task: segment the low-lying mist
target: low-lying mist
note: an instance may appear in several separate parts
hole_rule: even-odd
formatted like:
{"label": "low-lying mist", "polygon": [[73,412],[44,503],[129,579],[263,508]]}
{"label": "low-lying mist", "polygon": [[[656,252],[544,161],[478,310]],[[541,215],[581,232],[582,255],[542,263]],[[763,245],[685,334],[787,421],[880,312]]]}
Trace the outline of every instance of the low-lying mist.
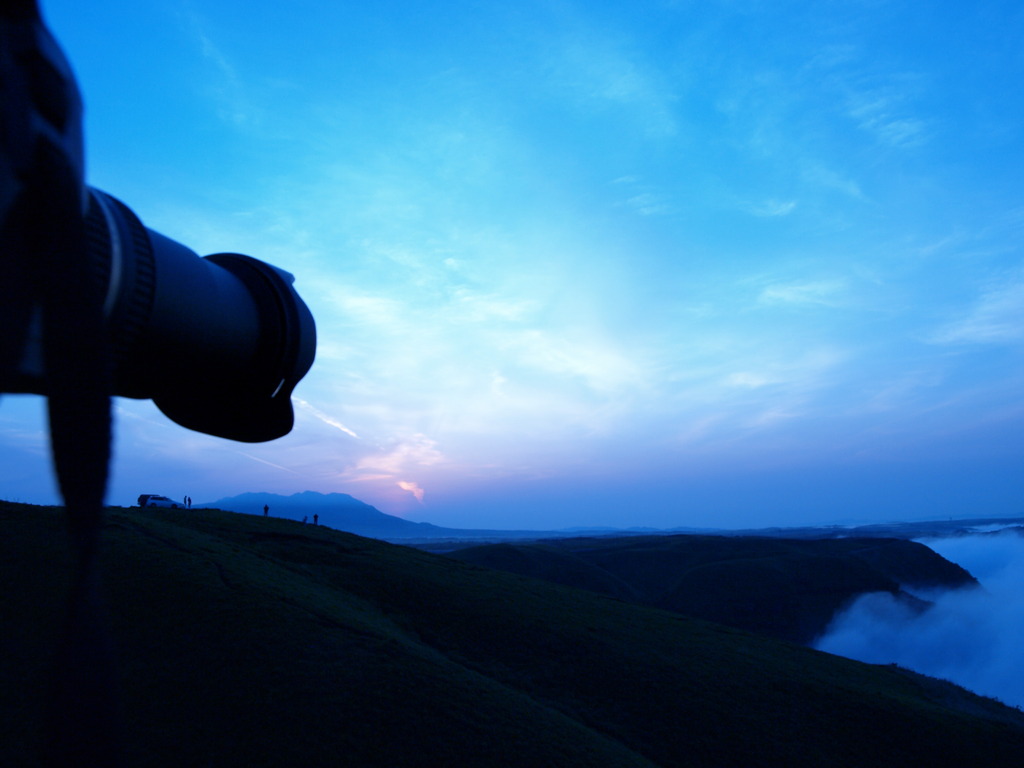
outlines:
{"label": "low-lying mist", "polygon": [[918,596],[932,601],[934,606],[920,613],[886,593],[866,594],[833,620],[825,634],[814,644],[817,649],[871,663],[893,663],[930,676],[944,678],[973,691],[1019,707],[1024,705],[1024,593],[1019,589],[1024,580],[1024,539],[1021,529],[1008,529],[996,532],[921,541],[947,559],[964,567],[980,581],[982,587],[930,594],[907,588]]}

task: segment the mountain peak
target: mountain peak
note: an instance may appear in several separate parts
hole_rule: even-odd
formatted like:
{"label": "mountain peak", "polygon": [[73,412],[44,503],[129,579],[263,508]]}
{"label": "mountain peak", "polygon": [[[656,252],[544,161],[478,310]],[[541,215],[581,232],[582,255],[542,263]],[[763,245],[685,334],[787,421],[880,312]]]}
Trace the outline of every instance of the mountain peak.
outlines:
{"label": "mountain peak", "polygon": [[428,536],[445,530],[426,523],[415,523],[382,512],[372,506],[345,493],[331,493],[325,494],[313,491],[304,491],[287,496],[266,492],[249,492],[196,506],[213,508],[248,514],[262,515],[266,505],[270,516],[309,521],[316,515],[319,524],[332,528],[375,538],[412,538]]}

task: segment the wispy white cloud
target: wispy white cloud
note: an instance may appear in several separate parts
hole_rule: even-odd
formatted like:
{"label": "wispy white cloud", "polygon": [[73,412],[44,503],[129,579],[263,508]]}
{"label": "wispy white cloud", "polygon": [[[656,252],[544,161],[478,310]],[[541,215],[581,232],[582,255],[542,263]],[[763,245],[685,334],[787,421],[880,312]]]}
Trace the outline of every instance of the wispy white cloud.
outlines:
{"label": "wispy white cloud", "polygon": [[847,288],[846,281],[839,279],[787,283],[778,283],[767,286],[761,291],[758,297],[759,302],[765,304],[776,304],[830,306],[838,305],[840,298]]}
{"label": "wispy white cloud", "polygon": [[208,71],[210,76],[202,84],[213,97],[217,112],[224,121],[240,127],[257,121],[258,111],[246,92],[246,87],[235,65],[209,32],[209,25],[195,8],[188,4],[181,11],[184,22],[202,57],[209,65]]}
{"label": "wispy white cloud", "polygon": [[616,205],[633,211],[642,216],[660,216],[673,214],[677,212],[676,206],[673,202],[671,195],[636,176],[626,176],[617,178],[611,182],[612,189],[619,193],[626,194]]}
{"label": "wispy white cloud", "polygon": [[[725,396],[729,398],[728,390],[751,391],[772,388],[801,396],[826,384],[844,362],[849,359],[850,353],[833,345],[816,345],[796,354],[782,347],[769,351],[761,350],[748,352],[747,366],[740,370],[731,372],[716,380],[717,385],[725,385]],[[772,393],[769,397],[776,398],[777,394]]]}
{"label": "wispy white cloud", "polygon": [[423,503],[425,492],[416,482],[408,481],[398,481],[396,484],[399,488],[412,494],[418,502]]}
{"label": "wispy white cloud", "polygon": [[725,382],[727,386],[752,389],[757,389],[775,383],[777,380],[762,373],[755,373],[747,371],[733,373],[726,377]]}
{"label": "wispy white cloud", "polygon": [[1024,278],[1016,276],[1007,284],[991,288],[983,292],[972,307],[959,318],[947,324],[930,337],[930,341],[939,344],[1015,344],[1024,340]]}
{"label": "wispy white cloud", "polygon": [[755,216],[767,218],[783,217],[792,213],[797,207],[797,200],[782,200],[771,198],[750,206],[750,210]]}
{"label": "wispy white cloud", "polygon": [[809,76],[808,85],[819,89],[831,99],[838,97],[839,112],[852,120],[859,130],[872,137],[876,142],[892,148],[905,148],[921,145],[929,140],[929,123],[926,115],[915,112],[914,105],[927,83],[927,78],[920,73],[890,67],[880,63],[867,44],[825,44],[808,62],[805,69]]}
{"label": "wispy white cloud", "polygon": [[293,396],[292,401],[300,407],[307,411],[322,422],[331,426],[354,438],[358,438],[358,435],[338,420],[326,414],[301,398]]}
{"label": "wispy white cloud", "polygon": [[908,114],[905,106],[906,96],[892,88],[852,94],[849,99],[849,113],[861,129],[875,136],[878,141],[892,147],[903,148],[917,146],[927,141],[927,123],[922,119]]}
{"label": "wispy white cloud", "polygon": [[644,216],[650,216],[670,214],[674,211],[674,207],[668,203],[666,198],[650,193],[644,193],[631,197],[625,201],[625,206]]}
{"label": "wispy white cloud", "polygon": [[331,298],[339,309],[355,323],[364,328],[371,327],[386,329],[395,329],[403,326],[410,314],[403,300],[398,297],[371,293],[339,282]]}
{"label": "wispy white cloud", "polygon": [[298,475],[305,476],[305,473],[300,472],[282,465],[259,457],[243,451],[238,451],[239,454],[253,461],[261,463],[279,470]]}
{"label": "wispy white cloud", "polygon": [[423,434],[414,434],[398,440],[391,446],[357,460],[354,472],[359,475],[367,475],[392,477],[404,475],[408,472],[420,468],[434,466],[443,463],[445,458],[438,448],[437,442]]}
{"label": "wispy white cloud", "polygon": [[861,187],[860,183],[849,175],[819,162],[809,162],[801,170],[801,174],[805,182],[815,187],[836,192],[857,200],[866,200],[867,198]]}
{"label": "wispy white cloud", "polygon": [[515,354],[517,365],[540,370],[559,377],[569,377],[583,381],[589,388],[598,393],[611,393],[631,387],[642,380],[641,368],[636,359],[610,339],[587,332],[559,332],[532,328],[504,336],[504,349]]}
{"label": "wispy white cloud", "polygon": [[460,286],[451,293],[450,314],[446,312],[446,316],[451,321],[462,323],[515,323],[528,320],[539,308],[538,302],[534,299],[523,297],[504,295],[494,292],[488,293]]}
{"label": "wispy white cloud", "polygon": [[870,393],[862,408],[867,412],[877,412],[906,411],[910,408],[921,408],[923,403],[930,403],[930,398],[926,398],[922,393],[935,390],[943,383],[943,376],[936,370],[919,370],[901,374],[894,380],[882,381],[876,390]]}
{"label": "wispy white cloud", "polygon": [[771,405],[758,411],[745,421],[745,426],[752,429],[761,429],[775,426],[782,423],[787,422],[796,418],[801,414],[790,407]]}
{"label": "wispy white cloud", "polygon": [[[676,362],[677,381],[670,391],[662,386],[656,405],[668,403],[666,409],[652,412],[652,423],[645,428],[652,432],[667,427],[666,439],[687,451],[699,446],[716,451],[738,449],[744,444],[769,439],[783,431],[806,428],[834,401],[836,389],[843,386],[853,352],[837,345],[792,338],[785,342],[772,333],[753,337],[720,335],[705,350]],[[635,407],[631,415],[635,417],[640,413]]]}
{"label": "wispy white cloud", "polygon": [[555,88],[566,91],[579,103],[604,107],[613,106],[623,108],[640,123],[641,128],[651,137],[671,137],[677,133],[677,123],[674,113],[676,96],[669,80],[645,60],[642,51],[633,48],[627,40],[614,37],[610,32],[577,28],[569,33],[556,47],[550,63],[550,82]]}

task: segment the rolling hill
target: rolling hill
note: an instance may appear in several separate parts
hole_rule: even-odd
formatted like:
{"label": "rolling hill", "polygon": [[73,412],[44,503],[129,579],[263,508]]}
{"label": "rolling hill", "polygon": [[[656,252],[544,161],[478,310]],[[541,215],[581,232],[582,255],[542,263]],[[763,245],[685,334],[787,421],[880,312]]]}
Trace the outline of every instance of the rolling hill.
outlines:
{"label": "rolling hill", "polygon": [[613,537],[562,539],[530,543],[505,543],[465,547],[449,554],[459,560],[601,593],[624,600],[661,608],[800,643],[810,643],[825,630],[835,613],[863,593],[887,592],[910,604],[925,604],[903,590],[904,585],[929,589],[977,586],[976,580],[963,568],[943,558],[922,544],[900,539],[868,538],[800,539],[748,536],[715,536],[690,534],[618,538]]}
{"label": "rolling hill", "polygon": [[195,507],[218,509],[246,514],[262,515],[264,505],[269,506],[269,515],[300,521],[306,517],[311,524],[314,514],[318,515],[320,524],[335,529],[392,542],[459,540],[533,539],[558,535],[554,532],[481,530],[447,528],[427,523],[418,523],[384,513],[370,505],[344,493],[321,494],[310,490],[286,496],[270,493],[246,493],[201,504]]}
{"label": "rolling hill", "polygon": [[[890,667],[870,666],[773,639],[580,590],[479,567],[438,555],[287,520],[215,511],[110,509],[104,527],[104,579],[113,636],[118,649],[125,755],[130,766],[796,766],[1017,765],[1024,750],[1024,715],[946,683]],[[35,765],[33,744],[45,711],[47,670],[63,612],[68,574],[68,554],[60,509],[0,502],[0,574],[6,591],[0,610],[0,758],[4,765]]]}

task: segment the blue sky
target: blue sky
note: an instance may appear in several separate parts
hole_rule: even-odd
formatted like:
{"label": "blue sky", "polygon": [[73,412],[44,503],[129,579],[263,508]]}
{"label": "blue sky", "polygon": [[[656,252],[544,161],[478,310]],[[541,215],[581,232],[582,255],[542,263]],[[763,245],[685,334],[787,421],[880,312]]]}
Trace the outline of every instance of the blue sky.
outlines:
{"label": "blue sky", "polygon": [[[226,0],[49,0],[43,10],[76,69],[86,103],[88,180],[128,203],[148,225],[199,252],[246,252],[292,272],[319,325],[318,362],[296,391],[297,428],[272,444],[243,445],[189,432],[165,419],[150,403],[118,399],[111,504],[130,504],[141,491],[209,500],[247,491],[349,493],[391,514],[458,527],[749,526],[1023,513],[1024,386],[1024,12],[1018,3],[672,1],[648,2],[230,2]],[[18,396],[0,401],[0,494],[25,501],[54,501],[40,398]]]}

